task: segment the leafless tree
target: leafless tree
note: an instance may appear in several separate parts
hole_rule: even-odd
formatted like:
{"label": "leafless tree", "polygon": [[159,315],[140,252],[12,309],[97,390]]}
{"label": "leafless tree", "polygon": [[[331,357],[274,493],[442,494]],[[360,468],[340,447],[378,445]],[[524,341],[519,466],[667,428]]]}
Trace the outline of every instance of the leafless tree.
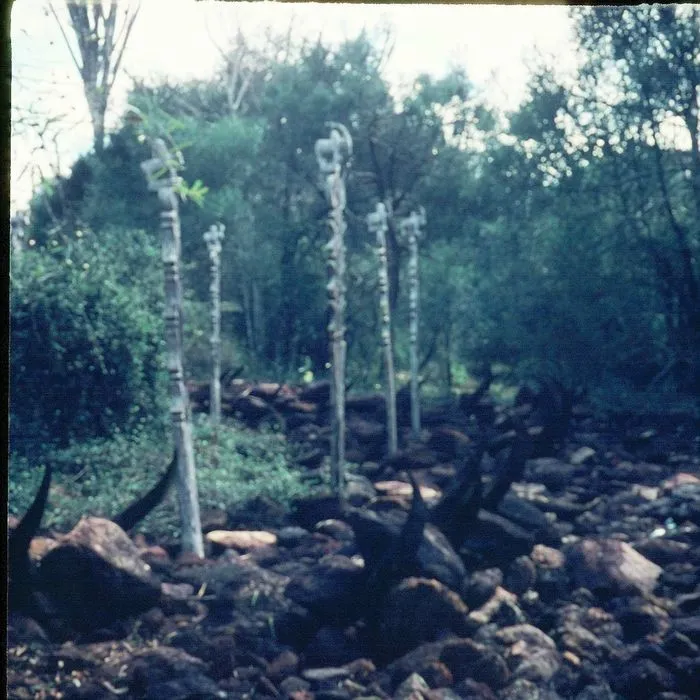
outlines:
{"label": "leafless tree", "polygon": [[49,2],[49,8],[56,21],[80,75],[92,122],[95,152],[99,154],[104,149],[105,117],[111,92],[135,21],[139,13],[140,3],[133,4],[114,0],[97,0],[79,2],[66,0],[70,26],[73,31],[75,43],[69,38],[69,34],[53,3]]}

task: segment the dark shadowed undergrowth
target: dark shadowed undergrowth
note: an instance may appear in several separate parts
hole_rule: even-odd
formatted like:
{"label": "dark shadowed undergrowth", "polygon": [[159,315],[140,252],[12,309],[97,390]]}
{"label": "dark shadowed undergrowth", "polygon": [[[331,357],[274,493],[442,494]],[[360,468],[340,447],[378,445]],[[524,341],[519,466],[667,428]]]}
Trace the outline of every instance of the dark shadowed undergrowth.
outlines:
{"label": "dark shadowed undergrowth", "polygon": [[[30,456],[10,455],[9,514],[21,516],[29,506],[41,479],[44,465],[49,461],[55,472],[43,526],[61,531],[70,530],[84,514],[113,517],[138,496],[149,490],[166,468],[171,455],[172,442],[169,430],[150,428],[128,434],[116,433],[113,438],[74,443],[67,448]],[[197,416],[193,426],[200,504],[202,509],[213,508],[234,509],[257,497],[268,497],[286,506],[295,498],[309,491],[311,486],[302,480],[302,474],[294,467],[291,453],[283,434],[272,431],[253,431],[228,421],[221,424],[215,435],[207,417]],[[176,537],[180,534],[176,492],[174,487],[162,504],[135,529],[153,537]]]}

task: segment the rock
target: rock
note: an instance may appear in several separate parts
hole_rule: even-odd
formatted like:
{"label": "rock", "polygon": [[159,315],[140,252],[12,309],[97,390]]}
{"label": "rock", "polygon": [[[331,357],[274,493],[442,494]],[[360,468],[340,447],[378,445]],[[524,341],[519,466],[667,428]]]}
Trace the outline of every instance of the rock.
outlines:
{"label": "rock", "polygon": [[662,571],[661,567],[646,558],[627,543],[611,539],[584,539],[570,546],[566,551],[567,567],[575,585],[587,588],[597,594],[611,597],[628,594],[648,594],[652,592]]}
{"label": "rock", "polygon": [[417,671],[427,682],[431,689],[442,688],[447,688],[452,686],[454,682],[452,674],[447,666],[443,663],[437,660],[417,669]]}
{"label": "rock", "polygon": [[695,644],[700,645],[700,615],[675,619],[672,622],[672,629],[684,635]]}
{"label": "rock", "polygon": [[317,494],[295,501],[293,505],[293,516],[296,524],[310,531],[320,521],[330,519],[343,519],[342,509],[337,497],[332,495]]}
{"label": "rock", "polygon": [[[459,590],[466,572],[462,561],[443,534],[433,524],[427,524],[423,530],[423,537],[417,553],[418,569],[415,573],[426,578],[434,578],[451,588]],[[380,554],[397,538],[407,519],[406,512],[395,509],[381,516],[371,509],[350,509],[345,518],[353,528],[360,551]]]}
{"label": "rock", "polygon": [[417,578],[408,578],[392,589],[381,612],[379,631],[379,640],[384,652],[396,657],[426,642],[434,641],[440,636],[451,633],[460,636],[466,636],[474,627],[468,617],[468,609],[458,595],[436,580]]}
{"label": "rock", "polygon": [[421,575],[434,578],[452,589],[459,590],[466,574],[465,568],[461,558],[457,554],[441,531],[431,524],[427,524],[424,529],[422,542],[418,550],[417,556]]}
{"label": "rock", "polygon": [[278,655],[267,664],[266,671],[266,675],[272,681],[276,683],[282,680],[286,677],[296,674],[300,663],[298,655],[290,650],[285,650]]}
{"label": "rock", "polygon": [[364,580],[364,566],[353,559],[343,555],[332,554],[324,557],[305,574],[294,576],[286,588],[285,595],[293,601],[307,608],[318,617],[328,622],[342,623],[351,621],[357,613]]}
{"label": "rock", "polygon": [[638,552],[648,559],[662,567],[675,562],[682,562],[686,559],[691,546],[686,543],[661,537],[644,540],[635,544],[634,547]]}
{"label": "rock", "polygon": [[492,566],[504,566],[518,556],[530,553],[535,541],[531,534],[502,516],[482,509],[478,515],[473,527],[461,546],[460,551],[465,561],[470,568],[484,568]]}
{"label": "rock", "polygon": [[339,627],[326,626],[320,628],[304,649],[304,660],[306,665],[319,666],[323,665],[338,666],[348,663],[363,656],[364,650],[357,640],[357,636],[352,628],[345,630]]}
{"label": "rock", "polygon": [[558,612],[558,620],[553,637],[558,640],[558,649],[570,652],[579,658],[597,664],[601,663],[616,655],[622,646],[622,628],[612,615],[598,608],[592,607],[585,608],[575,604],[569,604],[560,608]]}
{"label": "rock", "polygon": [[529,624],[521,624],[500,629],[494,636],[500,643],[508,647],[505,657],[514,678],[523,678],[541,684],[550,680],[561,666],[561,658],[554,642],[551,638],[539,629]]}
{"label": "rock", "polygon": [[319,685],[323,683],[339,681],[349,677],[350,673],[347,668],[337,667],[321,667],[317,668],[310,668],[303,671],[302,676],[305,680]]}
{"label": "rock", "polygon": [[515,559],[508,567],[505,574],[504,583],[504,587],[516,595],[521,596],[528,590],[534,586],[537,578],[537,573],[535,565],[530,557],[524,555]]}
{"label": "rock", "polygon": [[493,596],[497,589],[503,582],[503,575],[500,569],[496,568],[483,569],[485,570],[475,571],[465,582],[462,591],[462,598],[468,606],[473,609],[478,608],[486,603]]}
{"label": "rock", "polygon": [[668,612],[639,597],[621,599],[619,605],[613,607],[616,620],[621,624],[625,641],[634,642],[648,635],[664,632],[669,628]]}
{"label": "rock", "polygon": [[374,486],[368,478],[362,475],[352,474],[347,477],[345,493],[345,497],[348,504],[355,507],[359,507],[368,503],[374,499],[377,494]]}
{"label": "rock", "polygon": [[265,531],[240,530],[236,531],[223,530],[212,530],[206,534],[205,538],[207,541],[225,548],[234,548],[243,551],[247,551],[267,546],[274,545],[277,543],[277,536],[271,532]]}
{"label": "rock", "polygon": [[523,678],[518,678],[499,694],[499,700],[560,700],[560,698],[555,692],[540,688],[533,682]]}
{"label": "rock", "polygon": [[595,449],[587,446],[582,446],[576,450],[570,455],[569,460],[570,464],[577,466],[593,461],[593,458],[596,454]]}
{"label": "rock", "polygon": [[535,541],[552,546],[559,546],[560,538],[556,527],[538,507],[512,493],[507,493],[500,503],[497,510],[498,514],[506,518],[511,522],[519,526],[532,535]]}
{"label": "rock", "polygon": [[508,683],[510,677],[510,673],[506,663],[500,655],[486,646],[470,639],[464,639],[448,640],[443,647],[439,658],[450,670],[457,683],[468,677],[478,682],[483,682],[491,688],[499,689]]}
{"label": "rock", "polygon": [[186,700],[193,697],[205,700],[227,697],[225,693],[219,689],[216,683],[205,674],[206,666],[204,662],[182,651],[171,647],[164,646],[135,654],[128,670],[129,688],[132,697],[137,697],[143,700],[161,700],[166,697],[170,700]]}
{"label": "rock", "polygon": [[558,459],[546,457],[529,460],[526,465],[525,476],[528,481],[542,484],[552,491],[559,491],[569,486],[577,471],[577,467],[573,463],[569,464]]}
{"label": "rock", "polygon": [[287,526],[280,529],[277,534],[278,542],[279,545],[286,548],[292,548],[298,545],[306,538],[310,535],[309,531],[304,528],[297,526]]}
{"label": "rock", "polygon": [[673,491],[678,487],[687,484],[700,484],[700,478],[696,475],[683,472],[679,472],[664,480],[660,485],[661,490],[667,492]]}
{"label": "rock", "polygon": [[417,669],[427,667],[431,664],[438,661],[441,653],[447,641],[442,639],[441,641],[422,644],[404,655],[388,664],[385,670],[388,675],[393,686],[397,686],[407,677]]}
{"label": "rock", "polygon": [[453,687],[462,700],[497,700],[496,696],[486,683],[480,683],[471,678],[465,678]]}
{"label": "rock", "polygon": [[533,549],[530,557],[538,567],[553,569],[563,567],[566,561],[564,554],[560,550],[541,544],[536,544]]}
{"label": "rock", "polygon": [[635,700],[644,700],[653,698],[662,692],[674,690],[676,685],[674,674],[646,657],[630,661],[615,668],[610,677],[610,684],[613,690],[626,698],[635,698]]}
{"label": "rock", "polygon": [[469,614],[470,619],[474,622],[480,625],[484,625],[490,622],[499,612],[503,605],[514,606],[517,602],[516,596],[503,588],[498,586],[494,592],[493,596],[483,605]]}
{"label": "rock", "polygon": [[336,519],[328,519],[318,522],[314,528],[314,531],[330,537],[342,542],[354,542],[354,533],[351,527],[345,521]]}
{"label": "rock", "polygon": [[[411,484],[401,481],[393,480],[387,481],[374,482],[374,487],[379,493],[397,496],[405,499],[407,506],[410,502],[413,491]],[[421,496],[427,502],[436,501],[440,496],[440,491],[431,487],[423,485],[419,485]]]}
{"label": "rock", "polygon": [[432,431],[427,443],[428,447],[438,453],[443,460],[447,461],[452,460],[458,457],[468,450],[472,443],[471,439],[467,435],[460,431],[447,426],[441,426]]}
{"label": "rock", "polygon": [[397,688],[393,696],[394,700],[423,700],[425,692],[429,691],[429,686],[421,676],[416,673],[411,673]]}
{"label": "rock", "polygon": [[429,469],[437,463],[437,457],[433,451],[423,448],[399,450],[393,455],[385,457],[381,462],[382,468],[389,469],[396,473],[402,470],[416,470]]}
{"label": "rock", "polygon": [[160,598],[160,583],[153,574],[150,567],[141,558],[137,547],[118,525],[102,518],[88,517],[82,519],[71,532],[61,539],[61,544],[45,554],[39,565],[40,588],[48,596],[60,617],[64,619],[77,631],[85,632],[108,626],[118,620],[144,612],[157,604]]}

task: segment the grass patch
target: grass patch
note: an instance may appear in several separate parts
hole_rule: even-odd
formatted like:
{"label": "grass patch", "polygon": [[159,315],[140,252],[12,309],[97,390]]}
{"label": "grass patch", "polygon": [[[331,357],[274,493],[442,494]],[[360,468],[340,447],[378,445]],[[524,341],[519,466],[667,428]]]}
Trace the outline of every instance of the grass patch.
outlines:
{"label": "grass patch", "polygon": [[[70,530],[84,514],[111,518],[154,485],[171,459],[172,441],[169,431],[144,430],[127,435],[119,434],[108,440],[91,440],[30,458],[10,455],[9,512],[18,516],[26,512],[40,483],[45,465],[51,463],[54,475],[43,526],[60,531]],[[304,473],[293,466],[293,456],[283,435],[273,431],[253,431],[230,422],[223,422],[215,433],[206,416],[197,416],[193,428],[200,507],[234,509],[259,496],[269,497],[288,507],[293,499],[310,492],[312,486],[303,479]],[[179,537],[180,528],[175,486],[163,502],[135,529],[157,539]]]}

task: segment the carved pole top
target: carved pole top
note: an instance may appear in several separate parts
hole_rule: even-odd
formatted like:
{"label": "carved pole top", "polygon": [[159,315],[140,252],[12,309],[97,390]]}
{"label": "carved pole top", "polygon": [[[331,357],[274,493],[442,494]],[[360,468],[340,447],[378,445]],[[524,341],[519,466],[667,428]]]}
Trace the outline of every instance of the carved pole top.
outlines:
{"label": "carved pole top", "polygon": [[209,229],[203,234],[203,238],[207,245],[209,253],[211,259],[217,259],[222,249],[222,241],[224,237],[225,226],[220,223],[216,224],[212,224]]}
{"label": "carved pole top", "polygon": [[351,135],[345,126],[336,122],[327,122],[326,125],[331,129],[329,138],[318,139],[315,143],[315,153],[318,165],[322,175],[330,175],[341,171],[343,164],[350,160],[352,155],[353,143]]}
{"label": "carved pole top", "polygon": [[417,240],[422,239],[422,233],[421,229],[426,223],[426,215],[424,207],[421,206],[417,211],[412,211],[411,214],[400,222],[400,227],[401,235],[405,242],[410,242],[411,237]]}
{"label": "carved pole top", "polygon": [[153,157],[141,163],[141,168],[147,179],[149,189],[158,192],[164,189],[175,189],[180,179],[176,171],[185,165],[181,152],[177,151],[173,155],[169,150],[164,139],[160,137],[149,139]]}
{"label": "carved pole top", "polygon": [[369,231],[376,234],[379,231],[386,230],[388,221],[386,206],[383,202],[379,202],[376,206],[375,211],[368,214],[367,217],[367,223]]}

